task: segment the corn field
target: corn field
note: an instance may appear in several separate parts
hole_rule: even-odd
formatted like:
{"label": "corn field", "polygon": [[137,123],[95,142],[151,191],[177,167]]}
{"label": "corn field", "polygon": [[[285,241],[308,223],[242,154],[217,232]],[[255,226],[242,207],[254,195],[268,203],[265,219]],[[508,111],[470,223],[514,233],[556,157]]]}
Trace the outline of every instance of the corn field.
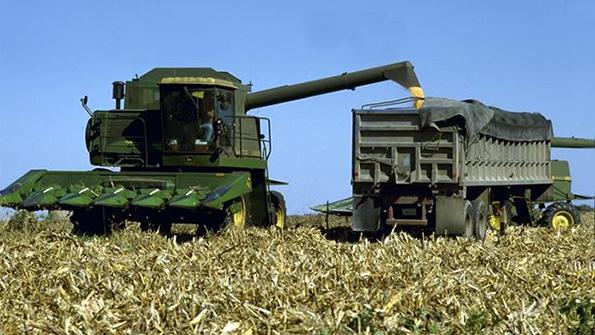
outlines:
{"label": "corn field", "polygon": [[484,243],[457,238],[413,237],[405,233],[396,232],[378,241],[370,241],[342,231],[342,227],[320,228],[321,216],[299,216],[289,218],[299,227],[286,230],[251,228],[239,231],[232,230],[200,237],[182,229],[171,239],[155,233],[142,232],[134,223],[108,237],[78,237],[71,235],[68,220],[50,217],[42,220],[25,215],[0,223],[0,333],[75,334],[211,333],[228,334],[305,334],[511,333],[515,334],[568,333],[592,334],[595,324],[595,227],[593,213],[584,213],[582,224],[563,232],[531,227],[509,227],[504,237],[492,234]]}

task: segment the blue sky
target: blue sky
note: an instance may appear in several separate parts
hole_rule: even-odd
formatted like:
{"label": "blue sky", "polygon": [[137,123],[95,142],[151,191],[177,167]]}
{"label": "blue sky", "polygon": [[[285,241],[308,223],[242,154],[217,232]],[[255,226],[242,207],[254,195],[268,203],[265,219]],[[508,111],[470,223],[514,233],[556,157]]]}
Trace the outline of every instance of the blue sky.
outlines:
{"label": "blue sky", "polygon": [[[210,2],[198,1],[19,1],[3,0],[0,7],[0,189],[30,169],[39,168],[66,170],[91,169],[83,140],[87,114],[80,108],[79,97],[88,94],[92,109],[112,108],[111,81],[126,80],[159,66],[207,66],[231,72],[245,82],[252,81],[254,90],[299,82],[404,60],[413,62],[426,95],[459,99],[474,98],[509,110],[541,112],[553,121],[556,136],[594,137],[595,109],[591,103],[595,88],[595,1],[293,1]],[[366,103],[405,96],[406,92],[392,83],[382,83],[361,88],[259,109],[255,114],[272,118],[273,151],[270,161],[270,177],[287,181],[291,184],[280,189],[287,197],[289,213],[305,213],[311,205],[350,195],[351,133],[351,109]],[[553,157],[571,160],[575,193],[595,194],[594,150],[556,149]]]}

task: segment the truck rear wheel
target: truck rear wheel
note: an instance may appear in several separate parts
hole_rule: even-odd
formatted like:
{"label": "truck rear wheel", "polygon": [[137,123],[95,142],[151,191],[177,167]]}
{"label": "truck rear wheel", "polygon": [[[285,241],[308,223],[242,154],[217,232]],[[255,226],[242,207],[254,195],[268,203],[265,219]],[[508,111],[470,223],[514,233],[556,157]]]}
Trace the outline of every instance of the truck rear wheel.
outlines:
{"label": "truck rear wheel", "polygon": [[473,202],[474,233],[474,237],[480,241],[484,241],[486,237],[486,233],[488,228],[488,213],[487,206],[483,200],[477,200]]}
{"label": "truck rear wheel", "polygon": [[465,200],[464,213],[464,232],[463,236],[466,238],[471,238],[474,236],[475,232],[474,221],[473,208],[472,204],[469,200]]}
{"label": "truck rear wheel", "polygon": [[435,225],[435,232],[440,235],[444,235],[461,236],[465,238],[472,238],[475,233],[475,229],[473,211],[473,206],[471,201],[458,197],[452,197],[440,196],[435,198],[435,204],[433,220]]}
{"label": "truck rear wheel", "polygon": [[572,204],[564,202],[556,202],[547,207],[543,213],[542,217],[540,221],[541,225],[546,226],[555,230],[563,230],[568,229],[577,224],[580,223],[580,214],[576,208]]}

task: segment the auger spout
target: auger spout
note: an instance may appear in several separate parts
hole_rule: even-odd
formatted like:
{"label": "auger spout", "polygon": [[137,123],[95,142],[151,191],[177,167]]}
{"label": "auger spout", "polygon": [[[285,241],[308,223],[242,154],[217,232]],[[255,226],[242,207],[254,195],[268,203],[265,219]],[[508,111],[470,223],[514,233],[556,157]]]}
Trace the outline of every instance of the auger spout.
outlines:
{"label": "auger spout", "polygon": [[287,85],[251,93],[247,94],[245,107],[246,111],[252,109],[314,96],[346,89],[354,89],[357,87],[388,80],[392,80],[409,90],[412,96],[418,99],[415,107],[420,108],[424,97],[424,94],[416,75],[414,71],[414,66],[408,61],[404,61],[388,65],[381,66],[325,78],[292,85]]}
{"label": "auger spout", "polygon": [[587,139],[588,138],[565,137],[554,137],[551,141],[551,147],[560,148],[595,148],[595,138]]}

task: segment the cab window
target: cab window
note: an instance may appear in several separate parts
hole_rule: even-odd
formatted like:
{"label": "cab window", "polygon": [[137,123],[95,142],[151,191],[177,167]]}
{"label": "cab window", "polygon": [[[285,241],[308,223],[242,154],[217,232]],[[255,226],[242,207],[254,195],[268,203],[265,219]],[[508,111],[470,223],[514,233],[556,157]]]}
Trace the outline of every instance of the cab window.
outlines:
{"label": "cab window", "polygon": [[213,126],[216,115],[216,89],[196,88],[180,85],[171,85],[166,86],[162,86],[162,95],[163,133],[166,151],[175,152],[186,152],[207,151],[207,147],[211,144],[215,137]]}

